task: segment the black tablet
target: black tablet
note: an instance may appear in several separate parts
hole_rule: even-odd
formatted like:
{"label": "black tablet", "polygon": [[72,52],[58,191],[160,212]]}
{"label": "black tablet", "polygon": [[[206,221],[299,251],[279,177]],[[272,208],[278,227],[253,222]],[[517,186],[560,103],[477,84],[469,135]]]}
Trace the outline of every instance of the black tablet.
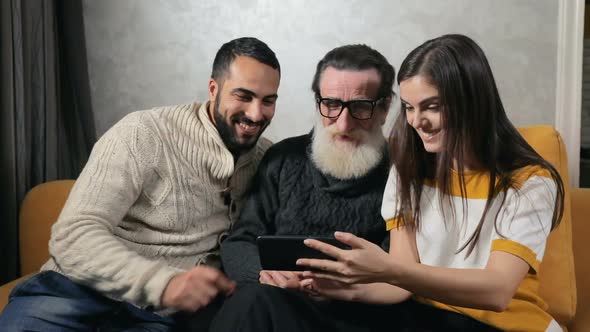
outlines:
{"label": "black tablet", "polygon": [[327,259],[334,260],[333,258],[306,246],[303,242],[306,239],[316,239],[330,244],[343,249],[349,249],[351,247],[331,237],[305,236],[293,236],[278,235],[274,236],[258,236],[257,243],[262,269],[267,270],[301,271],[310,269],[311,268],[296,265],[296,261],[300,258],[306,258]]}

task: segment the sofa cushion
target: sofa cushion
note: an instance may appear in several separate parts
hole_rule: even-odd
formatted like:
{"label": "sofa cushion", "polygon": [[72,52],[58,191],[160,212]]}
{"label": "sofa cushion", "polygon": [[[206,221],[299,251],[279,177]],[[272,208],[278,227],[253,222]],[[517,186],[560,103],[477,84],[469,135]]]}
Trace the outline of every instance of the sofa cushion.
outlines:
{"label": "sofa cushion", "polygon": [[550,234],[539,274],[541,295],[549,305],[549,312],[561,324],[566,325],[570,322],[575,314],[576,302],[576,285],[572,244],[572,230],[570,204],[570,188],[568,174],[568,166],[565,146],[559,134],[552,126],[532,126],[530,127],[522,127],[518,129],[527,142],[544,158],[554,166],[561,176],[564,184],[565,196],[564,214],[559,226]]}
{"label": "sofa cushion", "polygon": [[1,314],[5,306],[7,305],[9,296],[13,288],[18,284],[33,275],[34,274],[29,274],[17,279],[12,281],[8,283],[1,286],[0,287],[0,314]]}

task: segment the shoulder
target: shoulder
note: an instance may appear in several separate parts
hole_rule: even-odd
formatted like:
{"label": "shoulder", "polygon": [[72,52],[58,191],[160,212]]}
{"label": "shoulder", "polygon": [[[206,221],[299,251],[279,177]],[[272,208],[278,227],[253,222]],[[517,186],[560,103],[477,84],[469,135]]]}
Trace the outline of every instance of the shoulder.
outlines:
{"label": "shoulder", "polygon": [[311,141],[311,138],[309,134],[303,135],[287,138],[280,141],[268,149],[267,154],[268,155],[273,158],[280,157],[298,156],[305,155],[308,147]]}
{"label": "shoulder", "polygon": [[386,170],[386,179],[387,177],[386,184],[387,182],[386,187],[388,190],[395,190],[397,185],[398,179],[399,174],[395,165],[390,164]]}
{"label": "shoulder", "polygon": [[526,166],[512,172],[513,189],[520,194],[546,195],[553,196],[555,193],[557,185],[549,170],[540,166],[534,165],[532,166]]}
{"label": "shoulder", "polygon": [[515,215],[525,215],[529,213],[536,216],[540,215],[544,215],[548,216],[547,222],[550,222],[556,205],[556,199],[559,195],[556,181],[552,177],[550,172],[542,167],[536,166],[527,166],[512,172],[512,186],[506,190],[505,195],[506,204],[505,209],[509,219],[513,219]]}
{"label": "shoulder", "polygon": [[537,180],[548,179],[553,181],[551,174],[546,168],[536,165],[530,165],[517,169],[512,172],[511,176],[516,188],[520,188],[521,187],[531,180]]}
{"label": "shoulder", "polygon": [[191,127],[199,122],[197,114],[201,106],[200,103],[196,102],[192,103],[163,106],[156,107],[142,111],[138,111],[141,115],[140,122],[144,125],[151,128],[157,127],[164,130],[177,130],[186,127]]}
{"label": "shoulder", "polygon": [[166,106],[143,110],[135,111],[126,115],[108,130],[101,139],[115,139],[120,141],[126,145],[134,157],[142,160],[151,164],[156,162],[161,154],[164,139],[161,132],[158,128],[157,123],[165,117],[164,113],[175,110],[175,106]]}
{"label": "shoulder", "polygon": [[255,160],[260,161],[265,154],[273,144],[270,140],[265,137],[260,137],[255,147]]}
{"label": "shoulder", "polygon": [[299,136],[284,139],[269,147],[261,161],[260,166],[262,170],[273,172],[277,171],[294,163],[298,164],[306,160],[307,146],[309,146],[310,140],[309,135],[303,135]]}

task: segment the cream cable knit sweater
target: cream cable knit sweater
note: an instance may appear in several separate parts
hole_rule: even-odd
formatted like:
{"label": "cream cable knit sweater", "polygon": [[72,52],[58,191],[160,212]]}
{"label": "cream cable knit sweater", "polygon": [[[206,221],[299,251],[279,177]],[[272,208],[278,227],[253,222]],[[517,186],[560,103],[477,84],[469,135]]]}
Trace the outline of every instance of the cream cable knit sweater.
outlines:
{"label": "cream cable knit sweater", "polygon": [[[207,113],[207,104],[195,104],[157,108],[131,113],[114,126],[96,143],[87,164],[77,180],[62,212],[53,228],[49,248],[51,257],[41,270],[54,270],[67,276],[73,281],[92,287],[108,297],[129,302],[141,307],[161,308],[161,296],[170,279],[175,275],[196,265],[209,253],[219,251],[218,238],[238,217],[244,194],[263,154],[270,145],[268,140],[260,139],[256,147],[240,157],[235,166],[231,153],[227,150]],[[231,202],[229,207],[225,205],[222,193],[226,187],[231,189]]]}

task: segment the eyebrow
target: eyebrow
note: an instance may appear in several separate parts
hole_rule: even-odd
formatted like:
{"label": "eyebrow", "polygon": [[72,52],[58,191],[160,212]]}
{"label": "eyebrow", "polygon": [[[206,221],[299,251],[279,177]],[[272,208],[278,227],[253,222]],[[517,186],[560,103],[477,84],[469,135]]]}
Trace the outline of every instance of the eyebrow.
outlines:
{"label": "eyebrow", "polygon": [[[257,94],[250,90],[243,88],[235,88],[232,90],[232,94],[239,93],[245,94],[254,97],[258,97]],[[274,98],[278,98],[278,96],[275,92],[275,94],[268,95],[263,97],[263,99]]]}
{"label": "eyebrow", "polygon": [[382,98],[375,99],[367,98],[358,98],[350,99],[346,101],[343,100],[338,98],[328,97],[322,97],[319,99],[323,99],[337,101],[343,102],[362,101],[377,101]]}
{"label": "eyebrow", "polygon": [[[429,97],[419,102],[420,105],[428,104],[429,103],[436,102],[440,101],[440,97],[438,96],[431,96],[433,97]],[[402,98],[400,96],[402,103],[410,105],[410,103],[409,103]]]}

